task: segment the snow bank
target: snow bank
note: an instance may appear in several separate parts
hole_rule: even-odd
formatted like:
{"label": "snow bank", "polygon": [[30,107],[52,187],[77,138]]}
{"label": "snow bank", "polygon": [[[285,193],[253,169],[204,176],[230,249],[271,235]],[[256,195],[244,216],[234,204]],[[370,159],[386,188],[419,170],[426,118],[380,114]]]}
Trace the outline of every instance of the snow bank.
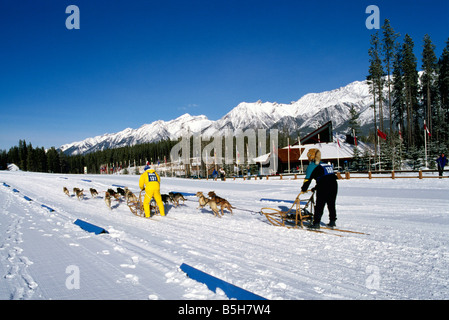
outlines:
{"label": "snow bank", "polygon": [[20,171],[19,167],[17,165],[13,164],[8,164],[7,169],[10,171]]}

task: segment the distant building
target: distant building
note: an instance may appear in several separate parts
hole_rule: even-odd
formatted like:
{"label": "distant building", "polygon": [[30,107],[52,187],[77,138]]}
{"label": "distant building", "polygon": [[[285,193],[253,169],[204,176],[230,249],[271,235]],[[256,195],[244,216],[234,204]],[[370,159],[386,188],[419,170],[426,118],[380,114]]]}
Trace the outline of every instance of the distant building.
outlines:
{"label": "distant building", "polygon": [[[307,154],[310,149],[315,148],[320,150],[323,162],[331,163],[336,167],[344,167],[344,164],[352,161],[354,154],[354,146],[358,147],[361,155],[367,151],[371,153],[372,151],[366,144],[358,142],[355,137],[345,137],[341,138],[333,135],[331,120],[319,128],[297,141],[292,145],[277,150],[277,161],[278,173],[288,172],[289,168],[291,173],[304,172],[308,164]],[[271,152],[254,159],[259,165],[262,175],[271,174],[275,174],[269,171]]]}

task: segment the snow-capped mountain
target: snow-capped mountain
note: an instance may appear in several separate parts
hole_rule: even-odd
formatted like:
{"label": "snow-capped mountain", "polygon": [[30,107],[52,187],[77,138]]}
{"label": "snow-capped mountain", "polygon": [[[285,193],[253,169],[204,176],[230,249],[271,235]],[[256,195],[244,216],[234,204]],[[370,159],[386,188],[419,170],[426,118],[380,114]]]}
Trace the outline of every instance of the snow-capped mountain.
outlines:
{"label": "snow-capped mountain", "polygon": [[69,155],[84,154],[110,148],[115,148],[134,145],[144,143],[155,142],[166,139],[177,139],[185,132],[189,131],[193,133],[197,132],[202,128],[206,128],[210,126],[212,122],[202,115],[198,116],[192,116],[187,113],[171,121],[165,121],[159,120],[149,124],[145,124],[137,129],[128,128],[117,133],[111,134],[106,134],[83,140],[83,141],[66,144],[60,147],[60,150]]}
{"label": "snow-capped mountain", "polygon": [[[195,116],[185,114],[171,121],[164,121],[160,120],[144,125],[137,129],[128,128],[120,132],[112,134],[107,134],[64,145],[60,147],[63,152],[70,155],[83,154],[109,148],[115,148],[149,142],[154,142],[166,139],[177,139],[188,132],[193,133],[201,132],[206,135],[211,136],[226,129],[238,129],[245,130],[251,128],[270,129],[268,128],[287,129],[291,132],[299,130],[303,135],[317,128],[331,119],[335,131],[344,131],[350,118],[350,109],[353,105],[359,116],[359,122],[362,128],[367,128],[373,125],[373,111],[370,107],[373,99],[366,81],[355,81],[342,88],[320,93],[311,93],[304,96],[297,101],[286,104],[259,101],[250,103],[242,102],[220,119],[215,121],[208,119],[205,115]],[[388,112],[384,109],[384,116],[388,117]]]}

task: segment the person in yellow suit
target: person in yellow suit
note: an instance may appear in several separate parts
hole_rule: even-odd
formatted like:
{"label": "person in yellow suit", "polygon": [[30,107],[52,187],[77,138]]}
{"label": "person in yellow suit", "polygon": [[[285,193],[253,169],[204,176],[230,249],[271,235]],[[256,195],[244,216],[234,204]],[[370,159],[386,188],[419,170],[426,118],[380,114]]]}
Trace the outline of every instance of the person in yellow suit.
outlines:
{"label": "person in yellow suit", "polygon": [[141,190],[145,189],[144,208],[145,213],[145,217],[150,218],[150,202],[153,196],[159,208],[160,215],[165,217],[165,211],[164,204],[161,197],[160,190],[160,178],[158,174],[147,164],[144,169],[144,173],[140,177],[139,182],[139,186]]}

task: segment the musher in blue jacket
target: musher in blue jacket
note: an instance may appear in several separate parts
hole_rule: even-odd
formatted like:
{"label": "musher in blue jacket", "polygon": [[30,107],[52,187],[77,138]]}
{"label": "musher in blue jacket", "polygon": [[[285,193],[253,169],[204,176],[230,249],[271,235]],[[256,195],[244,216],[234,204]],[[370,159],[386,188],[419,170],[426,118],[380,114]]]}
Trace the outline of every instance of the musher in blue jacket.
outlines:
{"label": "musher in blue jacket", "polygon": [[336,213],[336,200],[338,189],[337,178],[334,172],[332,165],[326,164],[321,162],[321,152],[317,149],[310,149],[307,154],[309,162],[306,172],[306,175],[301,190],[305,193],[313,179],[317,180],[314,188],[316,191],[316,203],[313,224],[308,228],[319,229],[322,215],[323,215],[324,207],[327,203],[329,214],[329,222],[328,227],[335,227],[337,218]]}

